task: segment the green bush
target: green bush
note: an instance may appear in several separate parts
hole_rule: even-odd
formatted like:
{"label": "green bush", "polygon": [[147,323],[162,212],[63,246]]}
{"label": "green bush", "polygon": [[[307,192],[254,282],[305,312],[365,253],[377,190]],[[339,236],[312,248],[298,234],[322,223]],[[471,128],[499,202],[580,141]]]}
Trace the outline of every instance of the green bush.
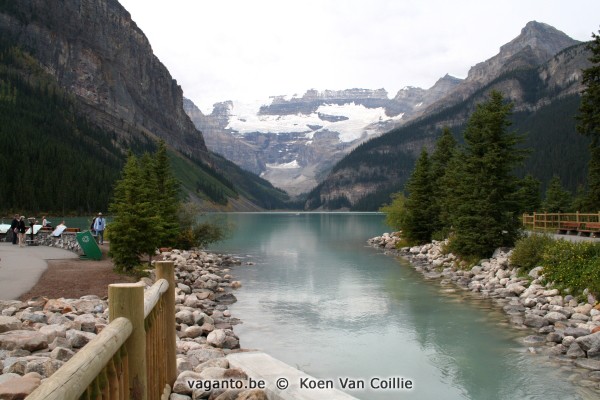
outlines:
{"label": "green bush", "polygon": [[522,268],[522,272],[527,273],[536,267],[542,265],[543,254],[547,247],[551,245],[554,241],[550,236],[543,234],[532,234],[520,239],[516,242],[515,247],[510,259],[510,263],[515,266]]}
{"label": "green bush", "polygon": [[600,295],[600,243],[581,242],[575,243],[562,240],[557,240],[546,247],[543,256],[544,277],[546,282],[553,283],[555,287],[564,292],[568,292],[573,295],[577,296],[582,295],[586,287],[597,299]]}

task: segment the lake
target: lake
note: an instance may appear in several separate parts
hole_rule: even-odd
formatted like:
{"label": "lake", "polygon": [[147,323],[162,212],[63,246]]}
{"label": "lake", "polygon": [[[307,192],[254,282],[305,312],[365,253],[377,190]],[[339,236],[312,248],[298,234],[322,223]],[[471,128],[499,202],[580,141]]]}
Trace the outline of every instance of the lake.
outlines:
{"label": "lake", "polygon": [[243,323],[235,327],[243,348],[261,350],[315,377],[334,380],[338,389],[338,378],[351,378],[369,382],[373,378],[404,378],[414,381],[414,390],[347,391],[353,396],[363,399],[572,399],[587,398],[568,380],[569,372],[558,366],[550,365],[545,357],[529,353],[517,340],[532,333],[511,328],[504,314],[487,301],[462,293],[447,293],[436,282],[426,281],[406,261],[385,255],[379,250],[367,246],[366,240],[390,230],[384,223],[384,215],[371,213],[230,213],[210,216],[235,226],[229,239],[211,246],[210,250],[240,256],[245,265],[233,268],[232,274],[244,285],[235,293],[239,301],[229,308]]}

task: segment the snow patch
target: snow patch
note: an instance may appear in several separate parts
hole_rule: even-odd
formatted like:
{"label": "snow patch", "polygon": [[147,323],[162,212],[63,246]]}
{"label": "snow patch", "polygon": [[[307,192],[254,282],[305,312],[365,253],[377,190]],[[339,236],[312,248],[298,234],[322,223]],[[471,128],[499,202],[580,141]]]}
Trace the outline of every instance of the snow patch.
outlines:
{"label": "snow patch", "polygon": [[[368,108],[363,105],[351,103],[341,105],[335,104],[328,104],[322,105],[313,113],[309,114],[281,115],[256,115],[262,103],[249,104],[243,105],[235,103],[227,127],[241,135],[257,132],[264,133],[304,133],[306,139],[313,140],[315,133],[323,131],[338,132],[340,142],[351,142],[364,136],[378,133],[367,128],[368,125],[401,119],[403,114],[393,117],[386,116],[384,107],[374,108]],[[337,121],[328,121],[320,119],[318,113],[338,117],[347,117],[348,119]],[[321,126],[319,130],[314,130],[315,126]]]}
{"label": "snow patch", "polygon": [[293,161],[288,163],[278,164],[271,164],[267,163],[265,167],[272,169],[293,169],[302,168],[296,160]]}

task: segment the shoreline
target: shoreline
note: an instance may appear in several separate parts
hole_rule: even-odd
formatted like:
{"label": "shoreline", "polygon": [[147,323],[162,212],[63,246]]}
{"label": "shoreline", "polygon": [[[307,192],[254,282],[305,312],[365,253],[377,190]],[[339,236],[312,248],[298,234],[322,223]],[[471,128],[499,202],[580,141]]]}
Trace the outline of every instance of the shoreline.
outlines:
{"label": "shoreline", "polygon": [[387,233],[367,240],[368,245],[384,251],[384,254],[403,258],[427,280],[433,280],[450,290],[471,293],[482,299],[489,299],[494,306],[502,310],[514,328],[530,333],[518,341],[531,353],[546,356],[548,360],[557,366],[566,366],[574,372],[569,379],[576,385],[590,391],[596,396],[600,396],[600,305],[591,297],[587,303],[579,303],[571,296],[561,296],[558,290],[541,285],[540,266],[532,270],[527,278],[520,276],[518,269],[511,266],[509,261],[512,249],[497,249],[491,258],[482,260],[470,269],[460,269],[455,266],[456,257],[452,254],[443,254],[442,247],[445,242],[434,241],[428,244],[397,249],[396,245],[400,239],[397,233]]}

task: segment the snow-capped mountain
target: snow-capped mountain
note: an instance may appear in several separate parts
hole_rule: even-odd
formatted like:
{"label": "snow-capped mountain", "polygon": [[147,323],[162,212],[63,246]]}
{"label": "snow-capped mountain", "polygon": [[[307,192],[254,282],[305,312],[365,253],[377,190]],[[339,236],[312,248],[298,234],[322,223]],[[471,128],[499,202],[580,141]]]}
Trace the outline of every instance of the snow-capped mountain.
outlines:
{"label": "snow-capped mountain", "polygon": [[317,185],[319,180],[326,175],[337,161],[362,142],[387,132],[405,121],[421,107],[425,107],[437,100],[459,83],[459,79],[447,76],[439,80],[430,90],[411,87],[404,88],[391,100],[385,90],[353,89],[336,91],[328,90],[321,92],[309,89],[303,96],[273,96],[267,101],[251,104],[229,101],[215,104],[211,115],[205,115],[187,98],[184,103],[184,108],[198,129],[202,131],[208,148],[220,154],[244,168],[257,174],[293,195],[305,192]]}

